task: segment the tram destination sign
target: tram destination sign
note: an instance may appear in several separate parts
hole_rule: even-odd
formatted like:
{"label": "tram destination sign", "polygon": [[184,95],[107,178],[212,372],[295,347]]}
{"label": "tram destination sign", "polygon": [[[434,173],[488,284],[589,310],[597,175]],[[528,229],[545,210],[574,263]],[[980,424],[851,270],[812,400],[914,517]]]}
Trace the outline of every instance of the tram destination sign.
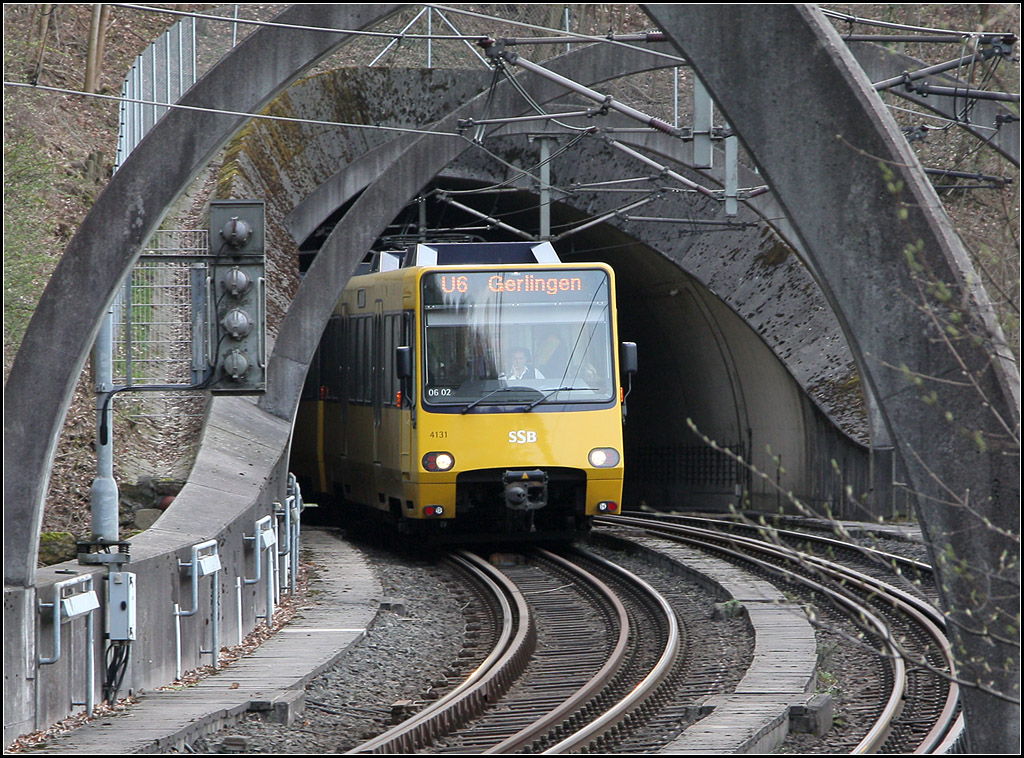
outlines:
{"label": "tram destination sign", "polygon": [[601,269],[545,269],[533,270],[431,272],[425,275],[423,281],[423,297],[425,306],[496,302],[531,302],[592,303],[606,301],[608,274]]}

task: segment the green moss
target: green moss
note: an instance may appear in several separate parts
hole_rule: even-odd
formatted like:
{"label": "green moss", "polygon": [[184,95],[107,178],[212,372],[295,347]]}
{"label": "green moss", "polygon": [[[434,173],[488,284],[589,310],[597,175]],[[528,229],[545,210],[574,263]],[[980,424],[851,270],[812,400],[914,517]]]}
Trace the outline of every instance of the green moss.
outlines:
{"label": "green moss", "polygon": [[38,561],[42,565],[47,566],[71,560],[77,557],[76,537],[68,532],[42,532],[40,536]]}
{"label": "green moss", "polygon": [[769,244],[768,248],[763,250],[754,258],[757,262],[767,267],[776,267],[786,262],[792,252],[790,248],[783,242],[773,235],[769,240],[766,240]]}

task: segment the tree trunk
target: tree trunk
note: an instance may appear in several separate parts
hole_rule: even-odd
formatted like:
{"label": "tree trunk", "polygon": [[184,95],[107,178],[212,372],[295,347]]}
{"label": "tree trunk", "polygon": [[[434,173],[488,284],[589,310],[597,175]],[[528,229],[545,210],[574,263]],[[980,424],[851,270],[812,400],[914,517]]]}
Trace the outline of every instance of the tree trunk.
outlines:
{"label": "tree trunk", "polygon": [[51,19],[54,9],[54,4],[43,4],[39,7],[41,13],[39,23],[39,48],[33,74],[31,80],[32,85],[38,83],[43,58]]}
{"label": "tree trunk", "polygon": [[109,17],[109,6],[102,4],[94,4],[92,14],[88,44],[86,68],[83,88],[85,92],[94,93],[99,91],[102,67],[102,62],[105,46],[105,39],[107,24]]}

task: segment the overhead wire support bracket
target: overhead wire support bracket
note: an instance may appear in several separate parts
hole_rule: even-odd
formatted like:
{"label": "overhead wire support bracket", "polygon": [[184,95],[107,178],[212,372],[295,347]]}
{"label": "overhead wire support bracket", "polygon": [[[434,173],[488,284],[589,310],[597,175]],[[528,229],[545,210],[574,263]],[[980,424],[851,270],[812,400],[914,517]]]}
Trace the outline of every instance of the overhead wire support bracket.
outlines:
{"label": "overhead wire support bracket", "polygon": [[629,211],[647,204],[660,197],[660,192],[655,194],[626,205],[627,206],[610,211],[581,224],[573,227],[557,235],[552,236],[549,241],[554,242],[562,239],[602,223],[612,218],[617,218],[626,219]]}
{"label": "overhead wire support bracket", "polygon": [[[927,175],[955,179],[968,179],[982,183],[977,185],[960,185],[960,188],[973,188],[998,189],[1012,184],[1013,180],[1007,177],[991,175],[975,172],[973,173],[953,170],[925,167],[924,171]],[[943,186],[943,188],[955,188],[959,185]]]}
{"label": "overhead wire support bracket", "polygon": [[548,80],[557,83],[573,92],[664,133],[676,137],[681,136],[682,130],[666,122],[617,101],[609,95],[600,93],[530,61],[516,53],[505,50],[505,41],[489,39],[480,43],[489,57],[517,66]]}
{"label": "overhead wire support bracket", "polygon": [[931,66],[912,72],[903,72],[901,75],[873,83],[873,88],[877,91],[885,90],[935,74],[942,73],[959,68],[1000,55],[1006,57],[1010,55],[1011,50],[1002,44],[996,44],[960,58]]}
{"label": "overhead wire support bracket", "polygon": [[[975,37],[984,42],[999,40],[1014,42],[1018,39],[1015,34],[1008,32],[966,32],[915,26],[907,24],[860,17],[837,11],[822,8],[823,15],[846,23],[851,26],[856,24],[897,30],[903,32],[933,35],[940,37],[940,41],[958,41],[970,37]],[[889,35],[888,40],[893,41],[893,37]],[[845,39],[850,35],[841,35]],[[915,41],[921,41],[919,36]]]}
{"label": "overhead wire support bracket", "polygon": [[734,229],[757,228],[758,222],[751,221],[741,222],[729,220],[719,220],[688,218],[666,217],[643,216],[630,214],[624,216],[625,220],[632,221],[637,221],[647,223],[659,223],[682,224],[698,226],[709,226]]}
{"label": "overhead wire support bracket", "polygon": [[537,241],[534,236],[492,217],[485,214],[473,208],[452,199],[444,191],[439,191],[434,194],[438,200],[442,201],[461,211],[465,212],[486,222],[493,227],[501,229],[517,236],[525,240],[533,242]]}
{"label": "overhead wire support bracket", "polygon": [[640,161],[646,165],[681,183],[686,187],[712,199],[720,199],[718,193],[691,180],[679,173],[657,162],[634,149],[609,138],[608,144],[614,148]]}
{"label": "overhead wire support bracket", "polygon": [[956,87],[932,85],[926,82],[916,83],[907,79],[904,84],[907,91],[919,94],[923,96],[934,95],[947,96],[970,99],[987,100],[1016,103],[1020,103],[1020,95],[1015,93],[995,92],[984,90]]}
{"label": "overhead wire support bracket", "polygon": [[[975,36],[969,33],[958,33],[950,32],[945,34],[925,35],[917,35],[913,34],[901,35],[869,34],[839,34],[844,42],[907,43],[951,44],[960,43]],[[998,34],[994,35],[982,35],[979,39],[983,44],[1015,37],[1011,35]]]}
{"label": "overhead wire support bracket", "polygon": [[[585,42],[589,40],[569,35],[538,37],[524,37],[520,38],[510,37],[503,38],[502,42],[508,46],[514,46],[538,44],[561,44]],[[668,36],[662,32],[643,32],[641,33],[619,34],[618,35],[610,33],[603,38],[609,41],[622,43],[645,42],[662,42],[668,40]]]}
{"label": "overhead wire support bracket", "polygon": [[586,117],[591,118],[597,115],[602,115],[603,109],[585,109],[587,110],[514,117],[505,117],[477,119],[469,118],[459,120],[457,124],[458,131],[466,130],[483,125],[498,125],[574,117]]}

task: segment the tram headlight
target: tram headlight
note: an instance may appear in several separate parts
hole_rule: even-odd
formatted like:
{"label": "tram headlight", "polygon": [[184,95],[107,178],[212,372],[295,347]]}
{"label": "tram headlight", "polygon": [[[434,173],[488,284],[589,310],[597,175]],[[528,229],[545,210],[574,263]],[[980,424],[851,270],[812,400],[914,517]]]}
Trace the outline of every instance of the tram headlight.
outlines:
{"label": "tram headlight", "polygon": [[595,448],[589,452],[588,459],[591,465],[596,468],[609,468],[618,465],[620,458],[618,451],[613,448]]}
{"label": "tram headlight", "polygon": [[454,466],[455,461],[453,455],[447,452],[429,452],[423,456],[422,463],[424,469],[433,472],[441,472],[451,470]]}

